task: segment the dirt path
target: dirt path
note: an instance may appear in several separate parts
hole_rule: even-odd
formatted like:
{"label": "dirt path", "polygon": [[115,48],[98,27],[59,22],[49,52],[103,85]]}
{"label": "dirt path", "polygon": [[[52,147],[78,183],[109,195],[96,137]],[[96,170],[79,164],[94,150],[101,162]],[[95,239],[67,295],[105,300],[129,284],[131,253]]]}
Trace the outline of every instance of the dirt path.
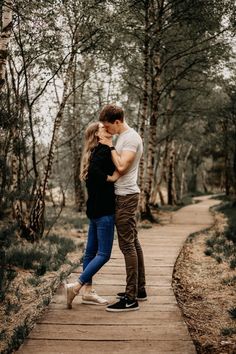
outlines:
{"label": "dirt path", "polygon": [[[171,225],[157,226],[150,229],[141,230],[139,236],[142,243],[145,256],[147,283],[148,301],[140,302],[140,310],[126,313],[115,313],[107,312],[103,306],[81,305],[81,297],[77,296],[72,310],[65,309],[65,300],[60,288],[45,314],[38,322],[23,345],[17,353],[24,354],[34,353],[61,354],[75,353],[86,354],[112,354],[116,353],[125,354],[163,354],[167,353],[182,354],[192,354],[196,353],[195,349],[177,303],[171,286],[172,274],[176,259],[185,240],[189,234],[210,226],[213,222],[213,218],[209,212],[209,208],[218,202],[201,196],[201,202],[181,209],[173,214]],[[111,261],[101,270],[94,280],[94,285],[98,293],[111,301],[115,301],[116,292],[124,290],[125,281],[124,260],[115,241]],[[76,278],[77,274],[73,273],[70,277],[72,281]]]}

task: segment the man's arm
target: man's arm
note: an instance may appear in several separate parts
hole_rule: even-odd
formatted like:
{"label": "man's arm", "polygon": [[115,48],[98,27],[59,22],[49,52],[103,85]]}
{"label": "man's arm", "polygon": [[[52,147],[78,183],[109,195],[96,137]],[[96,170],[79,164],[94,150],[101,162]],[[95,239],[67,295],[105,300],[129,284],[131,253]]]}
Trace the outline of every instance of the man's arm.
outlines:
{"label": "man's arm", "polygon": [[[115,163],[116,168],[120,175],[124,175],[127,171],[133,162],[135,158],[136,154],[136,152],[126,150],[119,153],[118,153],[115,149],[111,151],[111,154],[114,165]],[[105,138],[100,140],[101,143],[109,146],[110,148],[112,145],[112,141],[108,139]]]}
{"label": "man's arm", "polygon": [[116,150],[112,150],[111,153],[112,159],[118,171],[121,175],[124,175],[127,171],[131,165],[135,158],[136,153],[132,151],[123,151],[119,154]]}

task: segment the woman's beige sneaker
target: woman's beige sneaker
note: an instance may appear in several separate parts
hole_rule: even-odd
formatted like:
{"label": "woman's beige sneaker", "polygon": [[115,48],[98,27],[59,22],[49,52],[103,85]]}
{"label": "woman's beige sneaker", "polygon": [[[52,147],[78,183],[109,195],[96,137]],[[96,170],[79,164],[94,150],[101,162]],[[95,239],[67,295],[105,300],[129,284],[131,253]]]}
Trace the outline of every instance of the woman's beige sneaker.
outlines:
{"label": "woman's beige sneaker", "polygon": [[66,295],[67,301],[67,307],[68,309],[72,309],[72,303],[75,297],[79,294],[78,283],[68,283],[70,284],[65,284]]}
{"label": "woman's beige sneaker", "polygon": [[108,303],[109,302],[105,299],[101,297],[97,294],[95,290],[91,290],[90,292],[86,293],[82,296],[82,303],[84,304],[101,305],[107,305]]}

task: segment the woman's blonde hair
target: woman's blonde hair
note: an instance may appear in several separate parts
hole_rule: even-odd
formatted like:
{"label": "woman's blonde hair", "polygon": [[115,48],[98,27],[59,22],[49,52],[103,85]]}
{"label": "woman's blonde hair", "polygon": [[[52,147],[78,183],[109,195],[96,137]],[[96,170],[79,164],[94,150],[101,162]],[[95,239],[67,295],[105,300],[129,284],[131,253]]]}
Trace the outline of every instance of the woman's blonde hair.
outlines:
{"label": "woman's blonde hair", "polygon": [[87,128],[85,132],[84,141],[84,147],[81,160],[80,177],[81,180],[85,180],[87,176],[90,159],[92,151],[98,144],[99,143],[99,139],[97,135],[99,128],[99,127],[101,123],[97,122],[95,122],[90,124]]}

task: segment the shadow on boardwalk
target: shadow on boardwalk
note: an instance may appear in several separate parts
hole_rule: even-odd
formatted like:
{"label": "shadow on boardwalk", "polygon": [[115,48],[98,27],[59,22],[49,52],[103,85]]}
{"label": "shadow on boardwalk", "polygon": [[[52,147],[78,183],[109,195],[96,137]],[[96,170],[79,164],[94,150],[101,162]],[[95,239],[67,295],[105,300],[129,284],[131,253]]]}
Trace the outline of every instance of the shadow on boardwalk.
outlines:
{"label": "shadow on boardwalk", "polygon": [[[81,295],[76,298],[72,310],[65,309],[65,300],[60,288],[45,314],[38,322],[23,345],[17,353],[24,354],[52,353],[109,354],[119,353],[126,354],[163,354],[167,353],[182,354],[192,354],[196,353],[195,349],[179,309],[171,286],[174,264],[182,246],[189,234],[208,227],[214,222],[208,208],[218,202],[207,197],[200,197],[201,202],[181,209],[174,213],[171,224],[163,226],[156,226],[151,229],[142,230],[139,235],[143,248],[145,257],[147,284],[148,300],[140,304],[140,310],[126,313],[108,313],[103,306],[85,305],[81,304]],[[94,284],[98,293],[111,301],[115,301],[115,293],[124,290],[125,282],[125,273],[123,257],[118,248],[117,242],[115,242],[110,262],[96,275]],[[80,271],[79,269],[71,275],[71,280],[75,279]]]}

